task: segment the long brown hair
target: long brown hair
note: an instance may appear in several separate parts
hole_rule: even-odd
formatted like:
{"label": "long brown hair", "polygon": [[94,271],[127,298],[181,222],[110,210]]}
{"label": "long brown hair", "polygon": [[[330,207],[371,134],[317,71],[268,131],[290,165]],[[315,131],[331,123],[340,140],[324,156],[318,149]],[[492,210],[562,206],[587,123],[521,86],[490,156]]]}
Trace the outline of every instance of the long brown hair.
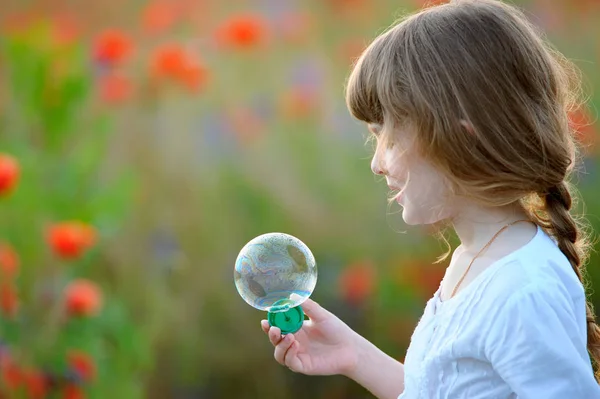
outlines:
{"label": "long brown hair", "polygon": [[[387,124],[410,123],[418,133],[416,139],[419,151],[447,176],[455,192],[489,206],[498,206],[519,203],[536,223],[554,237],[581,281],[588,252],[588,240],[584,232],[583,221],[571,215],[573,200],[569,179],[577,157],[573,127],[568,116],[581,105],[580,73],[576,67],[544,40],[543,36],[518,8],[495,0],[457,0],[429,8],[404,18],[376,38],[358,60],[348,80],[346,99],[349,110],[357,118],[368,123]],[[596,368],[600,363],[600,329],[596,323],[592,305],[587,303],[588,350]],[[596,379],[600,381],[600,372],[596,372]]]}

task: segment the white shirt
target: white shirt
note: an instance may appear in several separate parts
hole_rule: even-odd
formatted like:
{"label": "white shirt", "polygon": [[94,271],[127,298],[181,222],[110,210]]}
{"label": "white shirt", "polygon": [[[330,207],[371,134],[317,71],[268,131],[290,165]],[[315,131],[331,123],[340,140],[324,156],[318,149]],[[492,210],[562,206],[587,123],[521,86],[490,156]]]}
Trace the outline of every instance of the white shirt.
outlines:
{"label": "white shirt", "polygon": [[587,340],[585,294],[583,287],[568,261],[551,238],[539,226],[536,235],[529,243],[492,264],[452,298],[441,302],[439,289],[429,301],[412,337],[405,359],[405,390],[397,399],[589,399],[600,398],[600,387],[594,378],[590,359],[586,347]]}

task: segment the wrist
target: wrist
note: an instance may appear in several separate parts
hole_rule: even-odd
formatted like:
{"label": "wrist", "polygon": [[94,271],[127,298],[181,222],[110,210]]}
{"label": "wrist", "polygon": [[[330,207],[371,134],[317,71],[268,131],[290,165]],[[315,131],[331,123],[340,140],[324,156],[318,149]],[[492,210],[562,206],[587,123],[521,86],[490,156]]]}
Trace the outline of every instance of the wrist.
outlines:
{"label": "wrist", "polygon": [[353,361],[346,370],[341,371],[343,375],[357,382],[361,381],[361,376],[365,374],[365,370],[369,368],[372,363],[374,356],[374,352],[378,351],[374,345],[363,337],[357,334],[353,343],[354,351]]}
{"label": "wrist", "polygon": [[370,342],[361,337],[356,343],[355,360],[355,364],[344,375],[367,389],[375,396],[379,398],[385,398],[396,399],[404,390],[404,365],[400,362],[386,354]]}

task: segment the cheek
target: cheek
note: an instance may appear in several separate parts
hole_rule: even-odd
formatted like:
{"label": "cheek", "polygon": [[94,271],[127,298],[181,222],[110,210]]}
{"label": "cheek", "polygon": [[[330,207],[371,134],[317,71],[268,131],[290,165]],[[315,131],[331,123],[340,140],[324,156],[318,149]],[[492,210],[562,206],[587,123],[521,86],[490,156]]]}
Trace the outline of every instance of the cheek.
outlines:
{"label": "cheek", "polygon": [[455,210],[449,197],[449,193],[442,181],[435,181],[415,180],[411,177],[406,189],[403,200],[403,219],[409,225],[425,225],[434,224],[453,217]]}
{"label": "cheek", "polygon": [[429,176],[425,177],[422,177],[418,180],[422,182],[422,184],[419,184],[419,192],[424,200],[428,199],[436,202],[441,201],[446,198],[447,194],[445,183],[442,179],[432,178]]}
{"label": "cheek", "polygon": [[392,148],[385,151],[384,157],[385,161],[388,166],[388,171],[391,177],[399,183],[407,181],[408,167],[408,163],[406,157],[401,155],[396,150]]}
{"label": "cheek", "polygon": [[388,155],[393,162],[387,165],[390,165],[389,174],[399,183],[405,183],[403,196],[400,201],[403,208],[403,217],[405,222],[410,225],[431,224],[453,217],[454,209],[452,202],[452,196],[447,179],[431,165],[418,157],[407,155],[402,157],[392,153]]}
{"label": "cheek", "polygon": [[408,169],[409,179],[407,189],[412,197],[412,199],[429,206],[446,202],[449,196],[448,184],[445,178],[431,166],[426,163],[417,161],[410,164]]}

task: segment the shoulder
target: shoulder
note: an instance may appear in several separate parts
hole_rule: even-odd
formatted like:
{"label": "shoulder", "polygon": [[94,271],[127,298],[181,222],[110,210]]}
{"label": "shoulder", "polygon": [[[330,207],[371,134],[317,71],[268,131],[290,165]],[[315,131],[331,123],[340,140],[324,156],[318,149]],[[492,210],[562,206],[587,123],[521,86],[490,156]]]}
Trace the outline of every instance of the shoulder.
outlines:
{"label": "shoulder", "polygon": [[581,398],[599,397],[599,388],[594,376],[586,346],[587,341],[585,307],[585,291],[567,258],[562,253],[551,238],[542,232],[537,234],[532,242],[499,265],[487,282],[485,296],[484,320],[480,331],[483,356],[518,397],[529,398],[539,397],[554,398],[576,397]]}
{"label": "shoulder", "polygon": [[487,283],[485,296],[500,308],[504,308],[511,303],[525,301],[535,296],[545,298],[550,301],[563,300],[576,301],[585,297],[584,287],[578,278],[566,256],[562,253],[554,241],[540,229],[532,241],[509,257],[496,268]]}

